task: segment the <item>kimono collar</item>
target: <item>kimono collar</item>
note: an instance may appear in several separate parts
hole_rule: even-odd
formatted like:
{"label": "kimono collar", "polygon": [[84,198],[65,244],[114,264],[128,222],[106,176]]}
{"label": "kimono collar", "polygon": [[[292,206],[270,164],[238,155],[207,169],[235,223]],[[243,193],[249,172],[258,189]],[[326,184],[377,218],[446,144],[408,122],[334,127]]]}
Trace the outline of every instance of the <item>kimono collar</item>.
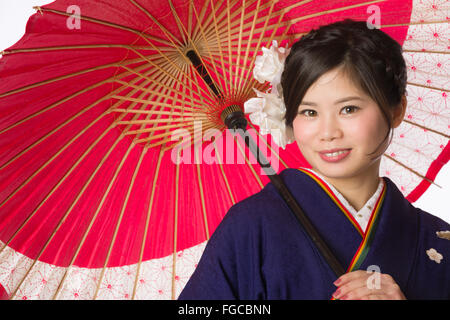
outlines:
{"label": "kimono collar", "polygon": [[301,167],[299,170],[308,172],[315,176],[315,178],[319,178],[321,183],[326,185],[331,197],[337,199],[341,206],[344,211],[353,218],[354,222],[358,226],[362,233],[365,233],[373,210],[381,195],[382,189],[383,191],[384,182],[382,178],[379,178],[379,183],[377,188],[373,195],[366,202],[362,208],[358,211],[354,208],[340,192],[330,183],[326,179],[326,178],[314,170],[306,168]]}

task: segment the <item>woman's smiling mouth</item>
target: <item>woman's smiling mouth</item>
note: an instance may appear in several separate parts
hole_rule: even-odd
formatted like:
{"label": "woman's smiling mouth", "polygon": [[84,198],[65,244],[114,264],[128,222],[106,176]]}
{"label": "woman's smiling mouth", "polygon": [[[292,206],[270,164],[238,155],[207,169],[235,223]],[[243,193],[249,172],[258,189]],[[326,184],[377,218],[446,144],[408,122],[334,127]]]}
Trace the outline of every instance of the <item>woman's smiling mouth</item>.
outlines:
{"label": "woman's smiling mouth", "polygon": [[331,150],[324,150],[319,152],[320,157],[325,161],[328,162],[337,162],[342,160],[347,157],[350,153],[352,149],[333,149]]}

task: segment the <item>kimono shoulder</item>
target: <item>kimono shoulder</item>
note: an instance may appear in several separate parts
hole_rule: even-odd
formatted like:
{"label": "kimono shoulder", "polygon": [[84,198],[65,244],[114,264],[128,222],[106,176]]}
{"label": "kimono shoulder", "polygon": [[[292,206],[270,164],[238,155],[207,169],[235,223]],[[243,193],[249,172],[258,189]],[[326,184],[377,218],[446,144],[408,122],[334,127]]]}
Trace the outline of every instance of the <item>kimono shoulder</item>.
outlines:
{"label": "kimono shoulder", "polygon": [[331,278],[325,282],[330,284],[327,292],[315,290],[316,297],[311,295],[309,287],[302,288],[298,283],[305,283],[304,278],[309,274],[302,273],[301,269],[314,270],[316,274],[332,276],[331,271],[315,259],[307,259],[311,255],[315,257],[311,244],[296,218],[273,185],[269,182],[261,191],[239,202],[232,206],[209,240],[204,252],[194,273],[180,295],[179,299],[282,299],[301,298],[303,293],[312,298],[323,299],[329,299],[333,287]]}
{"label": "kimono shoulder", "polygon": [[418,296],[410,294],[409,299],[421,299],[421,297],[426,297],[430,299],[450,299],[450,224],[439,218],[423,210],[416,208],[419,219],[419,227],[417,241],[417,248],[415,260],[415,267],[410,277],[410,284],[411,292],[416,292]]}

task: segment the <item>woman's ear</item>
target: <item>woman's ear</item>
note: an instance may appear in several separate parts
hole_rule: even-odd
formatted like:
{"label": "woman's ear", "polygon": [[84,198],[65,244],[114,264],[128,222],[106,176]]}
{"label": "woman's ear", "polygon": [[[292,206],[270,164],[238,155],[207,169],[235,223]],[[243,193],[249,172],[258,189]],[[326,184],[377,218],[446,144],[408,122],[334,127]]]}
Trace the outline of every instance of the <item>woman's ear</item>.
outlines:
{"label": "woman's ear", "polygon": [[393,113],[393,117],[392,122],[393,128],[397,128],[400,125],[404,118],[406,110],[407,104],[407,100],[406,95],[403,95],[401,102],[394,110]]}

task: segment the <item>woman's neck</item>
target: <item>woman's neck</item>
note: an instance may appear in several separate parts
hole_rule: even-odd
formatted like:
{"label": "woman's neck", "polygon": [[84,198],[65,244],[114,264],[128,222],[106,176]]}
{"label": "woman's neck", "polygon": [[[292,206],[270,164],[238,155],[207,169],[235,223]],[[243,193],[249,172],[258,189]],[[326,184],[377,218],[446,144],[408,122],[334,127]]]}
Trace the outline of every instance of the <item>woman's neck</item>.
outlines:
{"label": "woman's neck", "polygon": [[373,195],[376,191],[380,182],[379,171],[379,165],[375,164],[371,168],[361,173],[351,177],[335,178],[331,178],[325,177],[326,181],[334,186],[345,198],[356,211],[359,211]]}

